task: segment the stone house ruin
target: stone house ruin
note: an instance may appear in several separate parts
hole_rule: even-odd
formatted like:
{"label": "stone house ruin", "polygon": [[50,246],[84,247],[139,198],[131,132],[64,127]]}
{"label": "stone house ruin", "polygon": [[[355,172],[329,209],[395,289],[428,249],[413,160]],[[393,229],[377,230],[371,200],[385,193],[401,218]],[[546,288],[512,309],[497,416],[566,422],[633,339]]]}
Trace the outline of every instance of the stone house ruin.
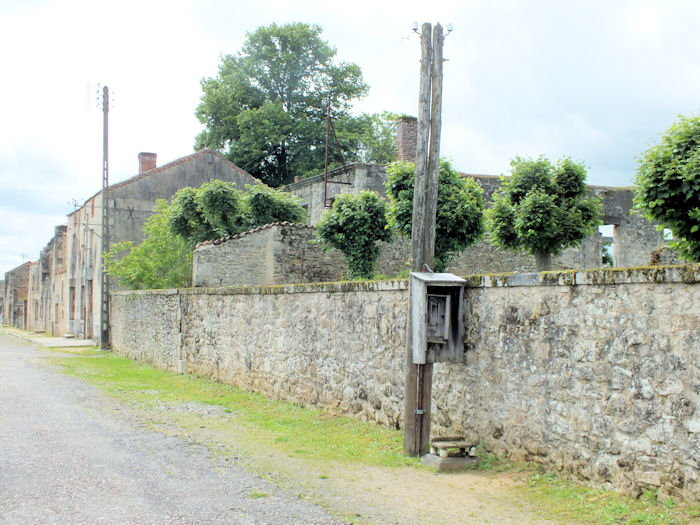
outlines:
{"label": "stone house ruin", "polygon": [[[29,329],[89,338],[99,338],[99,313],[101,308],[102,196],[101,190],[68,216],[68,224],[56,227],[54,236],[41,252],[40,259],[33,265],[21,266],[7,274],[3,313],[6,323],[19,323]],[[323,252],[309,241],[316,235],[313,228],[281,224],[263,228],[221,241],[201,244],[195,251],[194,280],[195,286],[216,286],[242,284],[277,284],[341,279],[346,274],[345,259],[337,252]],[[139,174],[109,187],[110,245],[123,241],[142,242],[144,222],[153,212],[156,199],[169,199],[180,189],[187,186],[197,187],[212,179],[234,182],[239,188],[260,182],[212,150],[203,150],[159,167],[154,153],[139,153]],[[662,235],[644,218],[631,215],[633,193],[629,188],[590,186],[590,191],[603,200],[605,224],[613,225],[614,264],[618,267],[647,265],[651,253],[664,245]],[[385,166],[356,163],[330,172],[326,181],[323,175],[296,181],[282,189],[301,198],[308,213],[308,227],[317,223],[326,207],[340,194],[372,190],[385,195]],[[468,249],[450,265],[449,271],[457,274],[526,272],[535,270],[534,258],[524,253],[497,250],[485,240]],[[559,268],[593,268],[601,266],[602,235],[595,233],[577,248],[567,250],[553,261]],[[410,252],[410,241],[398,239],[392,243],[382,244],[378,273],[391,276],[404,271]],[[415,160],[416,120],[405,116],[397,122],[397,160]],[[483,188],[486,206],[501,183],[498,176],[463,174],[474,179]],[[17,275],[25,273],[27,284],[19,287]]]}
{"label": "stone house ruin", "polygon": [[5,273],[4,286],[3,316],[5,324],[23,329],[27,329],[27,310],[29,295],[29,281],[32,262],[27,262]]}
{"label": "stone house ruin", "polygon": [[[89,339],[99,338],[99,314],[101,306],[102,241],[101,237],[103,200],[101,191],[86,200],[82,206],[69,214],[67,224],[56,227],[54,237],[41,252],[39,261],[22,266],[8,273],[12,292],[6,292],[6,296],[15,297],[12,308],[5,307],[13,324],[21,323],[24,329],[47,331],[54,335],[68,334]],[[259,184],[258,180],[214,151],[206,149],[159,167],[154,153],[139,153],[139,174],[109,186],[110,245],[123,241],[141,242],[144,236],[143,226],[147,218],[152,216],[156,199],[170,200],[179,189],[189,186],[197,187],[206,182],[217,179],[232,182],[242,190],[246,184]],[[21,282],[27,284],[17,285],[19,273],[23,276]]]}
{"label": "stone house ruin", "polygon": [[[276,227],[260,229],[214,243],[207,243],[196,248],[194,258],[194,286],[219,286],[299,283],[342,279],[346,272],[344,258],[334,251],[324,253],[308,241],[315,237],[311,232],[280,225]],[[643,217],[631,214],[633,203],[633,189],[589,185],[589,191],[603,202],[603,224],[613,225],[613,237],[605,240],[598,231],[583,241],[579,247],[568,249],[554,259],[555,267],[562,269],[598,268],[602,265],[601,259],[604,241],[612,242],[614,267],[631,267],[649,264],[652,252],[664,246],[663,235]],[[309,227],[315,225],[325,210],[340,195],[346,193],[356,194],[367,189],[374,191],[385,197],[386,170],[384,166],[358,163],[330,171],[327,178],[323,175],[298,180],[283,189],[299,197],[306,207]],[[460,275],[485,273],[530,272],[536,270],[534,257],[526,253],[496,249],[485,239],[466,250],[450,264],[448,271]],[[410,240],[395,238],[393,243],[382,243],[377,272],[382,275],[394,276],[403,271],[410,256]],[[416,120],[405,116],[397,123],[397,144],[398,160],[413,161],[415,157]],[[488,208],[501,183],[500,176],[461,174],[474,179],[484,189],[484,202]],[[284,254],[288,254],[297,264],[292,268]],[[325,260],[323,271],[317,267]]]}

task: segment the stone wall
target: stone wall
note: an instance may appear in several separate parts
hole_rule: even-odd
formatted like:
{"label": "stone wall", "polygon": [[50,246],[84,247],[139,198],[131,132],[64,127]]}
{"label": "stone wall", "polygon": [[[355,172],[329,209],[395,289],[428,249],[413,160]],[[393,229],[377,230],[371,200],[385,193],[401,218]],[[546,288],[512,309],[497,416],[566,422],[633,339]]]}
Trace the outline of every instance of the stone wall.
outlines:
{"label": "stone wall", "polygon": [[[325,252],[315,243],[316,231],[314,227],[289,223],[277,223],[268,225],[240,234],[202,243],[195,247],[193,265],[193,286],[200,287],[288,284],[337,281],[347,277],[347,265],[341,252],[334,249]],[[455,274],[525,272],[535,271],[535,259],[525,252],[499,250],[483,240],[468,248],[448,266],[447,270]],[[380,252],[375,274],[386,277],[396,277],[407,270],[411,247],[409,240],[394,235],[391,242],[379,242]],[[597,234],[584,241],[581,248],[568,249],[554,259],[555,267],[567,269],[591,268],[600,266],[601,235]]]}
{"label": "stone wall", "polygon": [[193,262],[193,286],[198,287],[212,287],[221,286],[290,284],[341,280],[346,273],[346,266],[342,254],[335,250],[323,251],[320,246],[311,242],[316,236],[315,228],[286,222],[266,225],[251,231],[217,240],[201,243],[195,248]]}
{"label": "stone wall", "polygon": [[[614,267],[642,266],[649,263],[650,253],[664,246],[663,236],[644,217],[631,214],[633,206],[633,189],[624,187],[588,186],[588,191],[602,202],[602,224],[613,226]],[[467,249],[452,266],[456,271],[477,273],[482,272],[494,273],[535,270],[534,257],[522,252],[505,252],[497,251],[484,241]],[[360,164],[354,164],[348,167],[347,173],[341,169],[331,171],[328,176],[327,195],[329,202],[342,193],[358,193],[363,189],[370,189],[385,197],[386,172],[383,166]],[[569,248],[553,260],[554,267],[560,269],[596,268],[601,266],[601,233],[595,232],[578,247]],[[314,176],[288,185],[283,189],[301,198],[307,208],[309,225],[316,224],[324,211],[323,198],[324,176]],[[490,207],[494,193],[498,191],[503,177],[490,175],[460,173],[462,177],[474,179],[483,190],[485,207]],[[392,274],[382,271],[386,275]]]}
{"label": "stone wall", "polygon": [[[700,469],[700,375],[698,353],[700,317],[700,265],[645,269],[469,277],[465,298],[465,363],[435,365],[433,395],[433,435],[463,434],[474,443],[481,441],[489,451],[532,460],[575,478],[605,483],[635,494],[648,486],[692,500],[698,500],[697,476]],[[386,281],[168,291],[120,292],[113,295],[113,346],[118,352],[168,368],[208,376],[281,399],[338,410],[393,427],[401,426],[408,289],[406,281]]]}

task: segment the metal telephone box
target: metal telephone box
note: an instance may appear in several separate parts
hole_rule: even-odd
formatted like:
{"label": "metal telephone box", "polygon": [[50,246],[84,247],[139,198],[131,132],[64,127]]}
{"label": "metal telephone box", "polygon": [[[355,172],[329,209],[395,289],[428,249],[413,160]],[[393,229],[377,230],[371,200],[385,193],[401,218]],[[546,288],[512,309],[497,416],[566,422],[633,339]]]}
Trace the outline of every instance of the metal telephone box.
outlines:
{"label": "metal telephone box", "polygon": [[464,330],[463,309],[464,279],[449,273],[411,272],[411,325],[413,363],[418,364],[441,362],[463,362],[463,334]]}

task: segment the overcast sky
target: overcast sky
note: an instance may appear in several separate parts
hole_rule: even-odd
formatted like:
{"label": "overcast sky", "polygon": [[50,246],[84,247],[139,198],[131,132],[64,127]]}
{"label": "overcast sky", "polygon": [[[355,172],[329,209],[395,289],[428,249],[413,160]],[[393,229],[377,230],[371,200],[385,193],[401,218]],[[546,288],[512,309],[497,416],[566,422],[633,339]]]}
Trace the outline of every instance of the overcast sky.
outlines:
{"label": "overcast sky", "polygon": [[306,22],[323,26],[323,38],[338,49],[338,58],[359,64],[370,87],[370,94],[355,106],[358,112],[394,112],[416,115],[420,40],[411,30],[414,21],[455,25],[445,44],[442,152],[462,172],[506,175],[513,156],[569,156],[589,166],[589,184],[631,185],[637,158],[681,114],[697,114],[700,109],[700,3],[696,0],[635,1],[487,0],[463,1],[355,1],[351,2],[182,0],[105,2],[97,0],[0,0],[0,275],[28,260],[35,260],[67,213],[101,188],[102,114],[96,107],[97,84],[109,85],[115,102],[110,114],[110,182],[118,182],[136,174],[139,151],[156,152],[159,166],[193,152],[194,137],[202,127],[193,115],[201,94],[200,79],[216,75],[220,55],[239,51],[247,33],[270,23]]}

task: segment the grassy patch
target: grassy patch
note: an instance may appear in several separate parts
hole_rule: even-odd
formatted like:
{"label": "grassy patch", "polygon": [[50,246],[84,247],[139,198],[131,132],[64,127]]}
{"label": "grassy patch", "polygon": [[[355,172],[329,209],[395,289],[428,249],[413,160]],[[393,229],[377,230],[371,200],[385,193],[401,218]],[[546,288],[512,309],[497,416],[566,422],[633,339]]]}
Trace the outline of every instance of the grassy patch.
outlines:
{"label": "grassy patch", "polygon": [[[257,460],[273,451],[312,464],[314,478],[330,484],[339,475],[338,471],[328,471],[342,461],[347,468],[352,463],[370,466],[420,466],[418,459],[403,457],[401,432],[358,420],[292,404],[270,400],[259,394],[247,392],[206,379],[158,370],[149,365],[109,353],[99,352],[93,356],[88,352],[80,356],[50,358],[66,372],[88,381],[125,402],[148,411],[149,407],[166,406],[173,409],[170,418],[189,432],[193,427],[230,432],[233,426],[264,452]],[[488,453],[479,445],[476,452],[481,461],[473,468],[488,472],[506,472],[514,478],[523,479],[511,490],[523,492],[523,502],[542,516],[556,523],[605,524],[681,524],[696,523],[700,518],[700,507],[673,502],[670,498],[659,502],[655,492],[649,490],[636,500],[613,492],[590,488],[564,480],[553,474],[537,472],[533,466],[514,463]],[[214,407],[215,419],[187,412],[177,413],[177,407],[193,407]],[[273,459],[264,468],[272,481],[279,482]],[[251,498],[267,497],[265,493],[250,493]]]}
{"label": "grassy patch", "polygon": [[700,509],[697,505],[693,506],[674,502],[671,498],[659,502],[655,491],[649,490],[637,499],[601,489],[591,488],[565,480],[552,473],[535,473],[527,478],[526,490],[533,507],[546,517],[564,523],[595,524],[636,524],[663,525],[695,523],[695,519],[700,518]]}
{"label": "grassy patch", "polygon": [[345,416],[333,415],[314,408],[303,408],[295,404],[269,400],[262,395],[243,391],[235,387],[217,383],[208,379],[168,372],[110,353],[98,357],[70,358],[52,358],[66,373],[82,378],[127,402],[144,404],[155,403],[196,403],[220,407],[227,418],[235,418],[237,423],[250,427],[262,444],[296,456],[312,456],[319,459],[350,460],[373,466],[396,466],[417,463],[418,459],[403,457],[401,432]]}
{"label": "grassy patch", "polygon": [[79,347],[72,347],[52,346],[44,349],[53,352],[76,355],[85,356],[103,356],[107,355],[104,351],[95,346]]}

